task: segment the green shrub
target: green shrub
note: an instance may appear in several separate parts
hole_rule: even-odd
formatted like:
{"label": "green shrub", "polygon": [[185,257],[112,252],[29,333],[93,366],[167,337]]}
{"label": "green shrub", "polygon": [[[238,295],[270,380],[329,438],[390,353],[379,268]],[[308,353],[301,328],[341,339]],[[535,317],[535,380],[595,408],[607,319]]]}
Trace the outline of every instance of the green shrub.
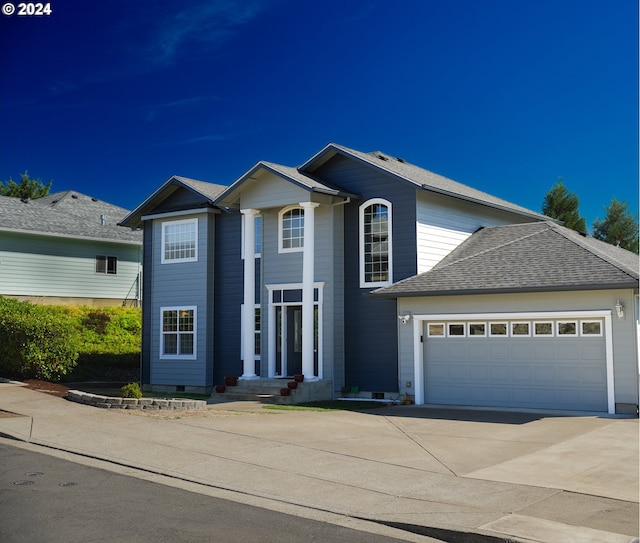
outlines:
{"label": "green shrub", "polygon": [[78,358],[77,335],[70,321],[60,314],[49,312],[44,307],[7,298],[0,297],[0,371],[8,377],[24,379],[42,379],[56,382],[75,367]]}
{"label": "green shrub", "polygon": [[122,397],[127,398],[140,398],[143,396],[142,391],[138,383],[130,383],[120,388]]}

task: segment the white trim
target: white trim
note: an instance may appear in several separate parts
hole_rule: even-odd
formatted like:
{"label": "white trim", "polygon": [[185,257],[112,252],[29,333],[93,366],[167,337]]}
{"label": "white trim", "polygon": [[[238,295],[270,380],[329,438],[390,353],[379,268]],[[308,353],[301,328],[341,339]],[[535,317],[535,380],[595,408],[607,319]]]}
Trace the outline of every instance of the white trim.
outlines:
{"label": "white trim", "polygon": [[[489,321],[488,326],[488,337],[495,338],[509,338],[509,325],[508,321],[495,320],[493,321]],[[494,324],[504,325],[505,329],[505,334],[493,334],[490,326]]]}
{"label": "white trim", "polygon": [[[615,414],[615,388],[613,342],[613,332],[611,310],[587,310],[583,311],[518,312],[502,313],[431,314],[413,314],[413,322],[414,384],[415,404],[424,404],[424,345],[422,340],[424,325],[427,321],[431,322],[461,320],[486,320],[496,322],[515,320],[533,319],[551,320],[579,318],[589,319],[604,318],[605,357],[607,382],[607,408],[609,414]],[[502,336],[489,336],[493,337],[504,337]]]}
{"label": "white trim", "polygon": [[[262,248],[262,245],[263,217],[257,209],[256,211],[257,213],[254,217],[254,247],[255,249],[255,243],[258,238],[257,231],[258,230],[255,226],[260,218],[260,244]],[[244,220],[241,223],[241,259],[244,260],[245,256],[245,231]],[[254,249],[254,259],[261,258],[261,251],[256,253]]]}
{"label": "white trim", "polygon": [[[575,338],[579,337],[579,321],[576,319],[561,319],[556,321],[556,336],[560,338]],[[567,333],[560,333],[560,324],[573,324],[575,327],[575,333],[571,334]]]}
{"label": "white trim", "polygon": [[[509,322],[509,331],[510,337],[515,338],[527,338],[532,336],[532,330],[531,321],[517,320]],[[514,325],[527,325],[527,334],[514,334]]]}
{"label": "white trim", "polygon": [[[432,338],[446,338],[446,323],[442,322],[430,322],[428,323],[427,324],[427,337]],[[442,328],[442,334],[431,334],[430,327],[431,325],[437,326],[441,326]]]}
{"label": "white trim", "polygon": [[[165,306],[160,308],[160,321],[159,325],[160,331],[160,345],[159,358],[163,360],[193,360],[197,358],[197,306],[188,305],[186,306]],[[163,330],[164,314],[165,311],[180,311],[183,310],[193,310],[193,354],[186,355],[180,354],[164,354],[164,340],[165,334]],[[180,332],[179,328],[176,332],[179,336]],[[178,342],[178,349],[179,347],[179,340]]]}
{"label": "white trim", "polygon": [[[380,198],[372,198],[363,203],[359,206],[358,227],[359,263],[360,288],[368,288],[386,286],[393,284],[393,251],[392,240],[393,236],[392,205],[390,201]],[[381,204],[387,207],[387,220],[388,230],[387,249],[388,277],[387,281],[369,282],[365,281],[365,259],[364,236],[364,210],[368,207],[375,204]]]}
{"label": "white trim", "polygon": [[[302,283],[284,283],[282,284],[269,284],[265,285],[268,295],[267,312],[269,320],[266,328],[267,332],[268,370],[268,378],[276,377],[277,338],[276,307],[302,306],[302,301],[298,302],[273,302],[273,291],[296,290],[302,290]],[[318,376],[311,378],[323,379],[323,291],[326,282],[313,282],[313,289],[318,291],[318,300],[313,302],[313,306],[318,308]],[[283,319],[282,326],[282,343],[286,346],[286,311],[282,311],[281,315]],[[286,369],[286,348],[283,348],[281,352],[282,356],[282,368]],[[262,331],[265,331],[265,320],[261,318]]]}
{"label": "white trim", "polygon": [[[190,262],[198,262],[198,232],[199,228],[198,217],[194,218],[172,221],[164,221],[160,223],[161,229],[161,264],[174,264]],[[176,226],[183,224],[195,224],[194,235],[194,248],[195,254],[193,257],[183,258],[167,259],[165,255],[166,249],[166,228],[169,226]]]}
{"label": "white trim", "polygon": [[[488,326],[486,322],[471,322],[467,323],[467,333],[469,338],[487,338],[488,336]],[[482,325],[484,328],[484,332],[481,334],[472,334],[471,331],[471,327],[475,325]]]}
{"label": "white trim", "polygon": [[[554,321],[548,320],[535,320],[532,324],[532,333],[533,337],[540,337],[547,338],[555,336],[555,330]],[[536,333],[536,324],[549,324],[551,327],[551,333],[547,334],[541,333]]]}
{"label": "white trim", "polygon": [[[306,231],[306,213],[304,208],[299,204],[293,204],[285,207],[279,211],[278,216],[278,253],[288,253],[303,252],[304,248],[304,235]],[[294,209],[300,209],[304,213],[302,214],[303,224],[302,246],[297,247],[285,248],[283,246],[283,218],[284,214]]]}
{"label": "white trim", "polygon": [[[446,334],[447,338],[467,338],[467,329],[466,322],[447,322],[446,329]],[[462,334],[450,334],[450,326],[462,326]]]}
{"label": "white trim", "polygon": [[220,211],[210,208],[204,208],[206,209],[184,210],[145,215],[141,216],[141,220],[161,219],[181,216],[203,214],[208,213],[219,214]]}
{"label": "white trim", "polygon": [[[245,239],[244,252],[244,269],[243,302],[245,307],[255,307],[256,300],[255,291],[255,258],[254,253],[255,217],[259,211],[253,209],[242,209],[241,212],[244,225],[244,235]],[[241,342],[243,355],[243,373],[240,379],[254,379],[258,378],[255,372],[255,357],[247,354],[254,351],[255,337],[254,339],[255,323],[254,316],[252,311],[244,311],[241,318],[243,332]]]}
{"label": "white trim", "polygon": [[[579,335],[582,337],[603,337],[603,323],[601,319],[591,319],[589,320],[579,320]],[[587,334],[583,333],[583,324],[590,324],[593,323],[598,323],[600,326],[600,332],[596,334]]]}

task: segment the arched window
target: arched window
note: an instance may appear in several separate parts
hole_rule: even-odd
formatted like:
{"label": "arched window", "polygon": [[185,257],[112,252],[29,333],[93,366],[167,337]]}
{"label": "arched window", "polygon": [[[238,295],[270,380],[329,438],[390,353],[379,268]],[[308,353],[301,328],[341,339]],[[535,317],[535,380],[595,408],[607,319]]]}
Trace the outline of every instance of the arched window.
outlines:
{"label": "arched window", "polygon": [[361,205],[359,210],[360,238],[359,242],[360,260],[360,284],[361,288],[387,285],[392,283],[392,226],[391,203],[382,199],[372,199]]}
{"label": "arched window", "polygon": [[304,244],[304,210],[298,206],[291,206],[282,210],[279,215],[279,248],[280,252],[287,252],[302,251]]}

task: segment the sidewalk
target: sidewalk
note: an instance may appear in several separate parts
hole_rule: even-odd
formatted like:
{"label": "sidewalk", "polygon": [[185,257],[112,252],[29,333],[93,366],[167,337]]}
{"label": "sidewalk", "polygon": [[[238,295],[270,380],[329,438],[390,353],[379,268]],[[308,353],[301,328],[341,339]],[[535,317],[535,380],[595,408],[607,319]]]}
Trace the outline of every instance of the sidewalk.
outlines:
{"label": "sidewalk", "polygon": [[[547,543],[568,542],[627,543],[638,536],[638,420],[595,416],[555,416],[532,413],[502,413],[407,406],[387,407],[365,413],[266,410],[256,403],[215,404],[203,412],[157,412],[150,414],[96,408],[70,402],[9,383],[0,383],[0,433],[30,443],[9,442],[15,446],[34,447],[47,454],[66,455],[74,452],[76,461],[93,462],[100,459],[113,464],[104,468],[268,508],[383,533],[409,541],[435,541],[419,534],[446,539],[449,530],[489,535],[504,539]],[[410,530],[389,530],[386,525]]]}

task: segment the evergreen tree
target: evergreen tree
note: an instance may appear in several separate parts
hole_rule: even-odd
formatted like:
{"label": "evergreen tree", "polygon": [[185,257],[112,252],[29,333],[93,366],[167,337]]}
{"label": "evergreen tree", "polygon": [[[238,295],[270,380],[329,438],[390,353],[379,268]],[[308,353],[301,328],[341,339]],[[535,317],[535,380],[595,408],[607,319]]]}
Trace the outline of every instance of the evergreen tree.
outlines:
{"label": "evergreen tree", "polygon": [[578,209],[579,203],[579,199],[574,193],[570,193],[564,185],[561,177],[559,177],[557,182],[549,191],[546,195],[542,207],[542,213],[549,217],[563,221],[564,225],[568,228],[581,232],[586,232],[586,223],[584,218],[580,216]]}
{"label": "evergreen tree", "polygon": [[34,199],[40,198],[49,194],[53,181],[51,181],[46,185],[39,179],[30,179],[27,170],[21,176],[21,180],[17,184],[11,177],[6,183],[6,184],[0,181],[0,195],[5,196]]}
{"label": "evergreen tree", "polygon": [[604,220],[596,219],[592,225],[593,233],[593,237],[611,244],[616,245],[638,254],[639,250],[639,224],[637,215],[634,217],[628,209],[628,204],[624,201],[620,201],[613,197],[608,207],[605,207],[606,213]]}

